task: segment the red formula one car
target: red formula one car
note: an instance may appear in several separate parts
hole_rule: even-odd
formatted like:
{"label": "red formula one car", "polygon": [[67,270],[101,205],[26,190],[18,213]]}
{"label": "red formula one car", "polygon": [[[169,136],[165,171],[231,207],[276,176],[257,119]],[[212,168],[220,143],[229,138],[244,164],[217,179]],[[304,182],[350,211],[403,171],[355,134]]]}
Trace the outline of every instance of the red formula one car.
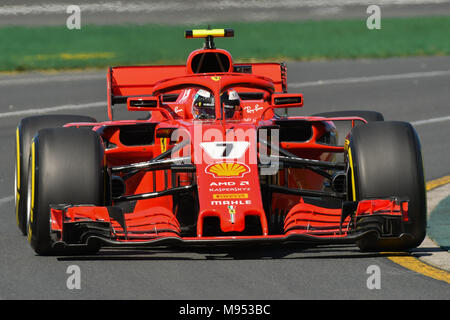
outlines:
{"label": "red formula one car", "polygon": [[[16,149],[16,216],[18,225],[36,252],[41,255],[77,252],[95,253],[103,246],[174,246],[290,243],[295,242],[316,244],[355,243],[363,250],[402,250],[418,246],[425,236],[426,220],[425,188],[420,144],[415,130],[409,123],[384,121],[380,113],[372,111],[345,111],[304,117],[280,115],[288,108],[303,107],[303,95],[287,93],[285,63],[234,63],[229,52],[215,48],[214,37],[233,36],[232,29],[186,30],[186,37],[206,39],[204,47],[191,53],[185,65],[114,67],[107,73],[108,113],[110,121],[100,122],[85,116],[51,115],[24,118],[18,125]],[[125,103],[129,111],[146,111],[148,119],[114,121],[113,106]]]}

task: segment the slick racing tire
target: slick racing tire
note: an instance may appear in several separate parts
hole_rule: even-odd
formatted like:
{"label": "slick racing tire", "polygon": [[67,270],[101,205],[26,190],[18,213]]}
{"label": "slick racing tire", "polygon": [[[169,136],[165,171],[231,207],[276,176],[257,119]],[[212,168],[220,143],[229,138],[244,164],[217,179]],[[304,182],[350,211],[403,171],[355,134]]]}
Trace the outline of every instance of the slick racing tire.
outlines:
{"label": "slick racing tire", "polygon": [[[411,124],[404,122],[390,121],[388,122],[375,122],[362,126],[357,126],[352,129],[350,140],[347,150],[347,155],[350,167],[348,186],[350,200],[356,201],[365,199],[398,197],[409,200],[408,217],[408,222],[404,224],[404,230],[397,230],[399,235],[403,233],[401,237],[380,239],[376,238],[362,239],[356,243],[362,251],[399,250],[404,250],[416,247],[423,241],[426,231],[426,196],[424,175],[420,143],[417,133]],[[370,224],[375,221],[369,221],[365,218],[364,224]]]}
{"label": "slick racing tire", "polygon": [[[33,140],[30,155],[28,177],[28,192],[27,215],[28,239],[35,252],[40,255],[63,254],[52,249],[50,234],[50,205],[65,204],[81,204],[101,206],[105,205],[107,188],[106,171],[104,163],[104,147],[100,136],[95,132],[88,129],[66,128],[41,129]],[[95,253],[100,248],[86,248],[86,253]]]}
{"label": "slick racing tire", "polygon": [[15,207],[16,221],[19,228],[23,235],[27,234],[26,220],[27,214],[26,208],[27,204],[26,192],[27,190],[27,178],[29,154],[32,139],[40,129],[60,127],[67,123],[76,122],[96,122],[96,119],[87,116],[69,115],[46,115],[44,116],[33,116],[22,119],[19,123],[16,130],[16,146],[15,150],[16,154],[15,161]]}

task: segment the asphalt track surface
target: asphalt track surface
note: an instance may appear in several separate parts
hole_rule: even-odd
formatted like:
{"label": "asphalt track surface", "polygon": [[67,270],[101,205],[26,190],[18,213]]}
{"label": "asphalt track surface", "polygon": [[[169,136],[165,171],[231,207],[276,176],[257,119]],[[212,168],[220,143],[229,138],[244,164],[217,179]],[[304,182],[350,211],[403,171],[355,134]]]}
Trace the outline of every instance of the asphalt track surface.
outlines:
{"label": "asphalt track surface", "polygon": [[203,0],[133,0],[129,1],[107,0],[100,1],[82,0],[75,1],[69,0],[49,0],[45,1],[23,0],[2,0],[0,8],[0,25],[65,25],[69,15],[66,11],[69,5],[77,4],[81,9],[81,24],[120,24],[127,23],[140,24],[149,23],[203,25],[210,23],[214,26],[221,22],[242,21],[272,21],[338,19],[348,18],[365,19],[370,15],[366,12],[369,6],[374,4],[380,7],[382,17],[400,17],[450,15],[450,0],[313,0],[281,0],[277,1],[269,0],[219,0],[215,1]]}
{"label": "asphalt track surface", "polygon": [[[91,115],[100,120],[106,120],[106,108],[100,106],[105,99],[105,71],[45,74],[0,75],[0,299],[256,299],[449,299],[450,285],[404,268],[388,259],[386,254],[359,252],[357,247],[350,245],[303,248],[272,247],[228,249],[204,249],[173,251],[165,248],[121,251],[106,249],[95,256],[59,257],[37,257],[15,225],[13,193],[15,129],[18,121],[31,111],[63,106],[64,112]],[[332,110],[361,109],[382,111],[386,120],[409,120],[415,125],[421,140],[427,181],[450,174],[450,119],[450,57],[431,58],[399,58],[383,60],[370,60],[288,63],[289,92],[304,92],[306,106],[296,114],[305,115]],[[69,276],[66,272],[69,265],[78,265],[81,271],[81,290],[69,290],[65,284]],[[381,273],[381,289],[367,289],[368,267],[379,266]],[[73,110],[64,110],[69,104]]]}

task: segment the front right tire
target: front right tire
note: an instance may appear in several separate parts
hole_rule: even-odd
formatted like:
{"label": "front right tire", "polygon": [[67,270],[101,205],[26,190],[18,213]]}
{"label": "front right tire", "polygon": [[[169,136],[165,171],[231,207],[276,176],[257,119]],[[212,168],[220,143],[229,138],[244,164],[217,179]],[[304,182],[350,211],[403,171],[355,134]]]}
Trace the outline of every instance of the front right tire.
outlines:
{"label": "front right tire", "polygon": [[[347,155],[350,165],[350,175],[349,188],[350,200],[356,201],[366,199],[388,198],[395,196],[409,200],[408,216],[409,222],[404,225],[404,232],[408,237],[389,239],[362,239],[357,243],[361,250],[366,251],[395,250],[404,250],[416,247],[423,241],[426,233],[426,195],[424,174],[420,142],[417,134],[412,125],[405,122],[389,121],[387,122],[374,122],[354,127],[351,132],[350,140],[347,151]],[[366,219],[365,223],[373,223]]]}

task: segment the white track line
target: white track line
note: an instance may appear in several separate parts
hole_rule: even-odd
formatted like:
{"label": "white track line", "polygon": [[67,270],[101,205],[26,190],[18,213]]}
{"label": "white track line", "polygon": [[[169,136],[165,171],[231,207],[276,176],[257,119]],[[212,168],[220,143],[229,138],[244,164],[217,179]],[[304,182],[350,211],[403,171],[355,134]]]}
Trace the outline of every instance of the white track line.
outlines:
{"label": "white track line", "polygon": [[2,205],[11,201],[14,200],[15,197],[12,195],[13,196],[9,196],[2,198],[0,198],[0,205]]}
{"label": "white track line", "polygon": [[[355,0],[336,0],[332,1],[326,0],[281,0],[277,1],[267,0],[250,1],[234,0],[202,1],[192,2],[176,0],[178,1],[153,1],[153,3],[120,1],[107,1],[96,3],[79,3],[82,13],[103,13],[107,12],[124,13],[144,13],[176,11],[198,10],[196,11],[207,10],[239,9],[267,9],[282,8],[286,9],[305,8],[339,7],[344,6],[367,6],[372,4],[376,4],[381,6],[388,5],[404,5],[437,4],[446,3],[450,2],[449,0],[375,0]],[[0,7],[0,16],[24,15],[37,14],[65,14],[69,3],[45,3],[37,5],[8,5]]]}
{"label": "white track line", "polygon": [[[446,76],[450,75],[450,70],[439,70],[435,71],[431,71],[397,74],[357,77],[353,77],[321,80],[304,82],[299,82],[289,83],[288,86],[296,88],[299,87],[309,87],[326,85],[358,83],[365,82],[380,81],[395,80],[410,79],[431,77],[442,76]],[[53,82],[61,82],[91,80],[97,80],[106,79],[106,71],[105,74],[100,73],[98,74],[79,74],[63,75],[47,76],[26,78],[8,79],[0,79],[0,86],[44,83]]]}
{"label": "white track line", "polygon": [[325,85],[342,84],[360,83],[365,82],[382,81],[395,80],[412,79],[432,77],[443,76],[450,76],[450,70],[443,70],[441,71],[431,71],[419,72],[396,74],[380,75],[374,76],[356,77],[352,77],[336,79],[332,79],[312,81],[308,82],[288,83],[288,87],[292,87],[297,88],[319,86]]}
{"label": "white track line", "polygon": [[[377,81],[410,79],[442,76],[446,76],[450,75],[450,70],[438,70],[434,71],[414,72],[410,73],[394,74],[372,76],[358,77],[353,77],[302,82],[296,82],[287,84],[290,87],[307,87],[327,85],[356,83]],[[106,71],[105,74],[101,73],[89,74],[78,74],[62,75],[48,76],[44,75],[40,77],[21,78],[13,79],[0,79],[0,86],[13,85],[30,84],[54,82],[61,82],[91,80],[97,80],[106,79]]]}
{"label": "white track line", "polygon": [[419,120],[411,122],[411,124],[415,126],[424,125],[428,124],[441,122],[450,121],[450,116],[444,116],[446,117],[430,118],[432,119]]}
{"label": "white track line", "polygon": [[[103,100],[98,102],[94,102],[82,104],[65,105],[45,108],[35,109],[31,109],[16,111],[12,112],[0,113],[0,119],[5,118],[17,116],[24,116],[48,113],[69,110],[77,110],[91,108],[101,107],[105,107],[107,105]],[[412,125],[417,126],[448,121],[450,121],[450,116],[444,116],[446,117],[441,117],[419,120],[411,122]]]}
{"label": "white track line", "polygon": [[[322,80],[307,82],[290,83],[289,87],[299,88],[339,84],[345,84],[378,81],[400,80],[444,76],[450,76],[450,70],[443,70],[441,71],[434,71],[418,72],[398,74],[383,75],[360,77],[354,77],[335,79]],[[36,109],[30,109],[10,112],[0,113],[0,118],[4,118],[18,116],[23,116],[68,110],[73,110],[97,107],[102,107],[106,105],[106,103],[101,101],[82,104],[75,104]],[[58,78],[54,77],[37,79],[33,78],[26,79],[0,80],[0,85],[8,83],[8,81],[16,81],[12,84],[22,84],[28,82],[43,82],[58,81],[83,80],[89,77],[96,78],[100,78],[100,75],[81,75],[77,76],[72,75],[68,76],[62,76]],[[410,123],[416,126],[432,123],[442,122],[450,120],[450,116],[434,118],[414,121]]]}
{"label": "white track line", "polygon": [[106,101],[100,101],[98,102],[94,102],[82,104],[76,104],[56,106],[55,107],[41,108],[23,110],[10,112],[0,113],[0,118],[4,118],[18,116],[23,116],[39,114],[69,110],[75,110],[91,108],[98,107],[106,107]]}
{"label": "white track line", "polygon": [[105,79],[106,84],[106,70],[104,74],[99,73],[97,74],[82,74],[60,75],[51,76],[45,75],[39,76],[26,78],[0,79],[0,86],[15,85],[21,85],[36,84],[52,82],[60,82],[79,81],[94,80]]}

